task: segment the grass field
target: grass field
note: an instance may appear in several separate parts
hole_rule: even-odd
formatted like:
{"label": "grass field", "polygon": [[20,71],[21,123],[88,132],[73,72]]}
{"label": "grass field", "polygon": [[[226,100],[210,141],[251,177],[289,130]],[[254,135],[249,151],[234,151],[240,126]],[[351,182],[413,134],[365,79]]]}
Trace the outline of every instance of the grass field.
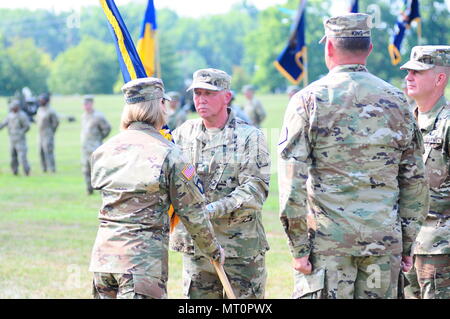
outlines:
{"label": "grass field", "polygon": [[[28,148],[28,156],[32,170],[30,177],[12,175],[9,165],[9,142],[6,128],[0,131],[0,285],[0,298],[91,298],[91,275],[88,271],[89,260],[98,225],[97,214],[102,199],[98,193],[90,197],[86,195],[81,172],[79,135],[80,131],[80,118],[82,110],[82,96],[54,96],[52,104],[62,117],[72,115],[78,120],[71,123],[63,119],[56,135],[56,153],[57,173],[53,175],[41,173],[38,154],[36,124],[32,126],[27,136]],[[278,199],[275,154],[275,149],[287,99],[285,95],[264,95],[260,97],[268,113],[264,126],[271,152],[273,170],[269,197],[264,206],[263,221],[271,248],[267,255],[268,279],[266,289],[266,298],[289,298],[293,288],[291,260],[285,236],[278,218]],[[113,125],[112,135],[118,133],[118,125],[123,102],[122,96],[118,95],[96,96],[95,107],[104,113]],[[169,298],[182,298],[181,254],[170,252],[168,290]],[[0,98],[0,120],[6,116],[7,110],[5,98]],[[242,95],[237,97],[238,104],[243,101]]]}

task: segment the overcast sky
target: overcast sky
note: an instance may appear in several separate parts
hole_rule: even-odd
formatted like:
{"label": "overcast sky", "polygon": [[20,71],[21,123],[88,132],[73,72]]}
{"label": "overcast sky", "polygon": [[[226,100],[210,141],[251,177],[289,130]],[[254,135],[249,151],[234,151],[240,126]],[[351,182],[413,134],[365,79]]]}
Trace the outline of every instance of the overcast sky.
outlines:
{"label": "overcast sky", "polygon": [[[240,2],[240,0],[161,0],[154,0],[156,9],[169,8],[175,11],[182,16],[196,17],[211,14],[224,13],[228,11],[234,3]],[[35,9],[39,8],[46,9],[53,9],[57,11],[69,10],[91,5],[99,5],[99,0],[11,0],[0,2],[0,8],[22,8]],[[253,4],[260,9],[263,9],[270,6],[278,4],[285,4],[287,0],[251,0],[248,2]],[[147,0],[116,0],[115,2],[117,6],[123,5],[131,2],[138,3],[147,3]]]}

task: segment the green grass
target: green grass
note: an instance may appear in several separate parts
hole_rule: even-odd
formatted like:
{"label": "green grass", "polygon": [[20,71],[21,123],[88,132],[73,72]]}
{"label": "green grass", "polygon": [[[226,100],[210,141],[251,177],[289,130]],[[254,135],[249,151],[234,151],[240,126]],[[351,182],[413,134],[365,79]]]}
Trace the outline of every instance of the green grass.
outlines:
{"label": "green grass", "polygon": [[[81,171],[80,156],[80,118],[82,111],[82,96],[55,96],[52,102],[53,107],[63,116],[75,115],[77,121],[71,123],[63,119],[56,135],[56,152],[57,174],[45,174],[41,172],[38,154],[36,125],[33,124],[27,136],[28,148],[28,157],[32,170],[32,177],[13,176],[9,167],[9,142],[6,129],[0,131],[0,285],[0,298],[91,298],[91,286],[92,276],[88,271],[91,249],[94,242],[98,225],[97,214],[102,199],[98,193],[90,197],[86,195]],[[268,113],[268,117],[263,124],[271,152],[273,172],[269,196],[264,207],[263,221],[271,248],[266,257],[268,276],[266,291],[266,298],[290,298],[293,286],[291,260],[284,233],[278,218],[278,197],[275,154],[279,130],[287,101],[286,95],[264,95],[260,97]],[[118,95],[96,96],[95,107],[104,113],[113,125],[112,135],[118,133],[118,126],[123,103],[122,96]],[[168,290],[169,298],[182,298],[182,270],[180,254],[171,252],[169,260],[169,277]],[[0,120],[7,115],[6,99],[0,97]],[[243,103],[243,96],[237,96],[237,103]]]}

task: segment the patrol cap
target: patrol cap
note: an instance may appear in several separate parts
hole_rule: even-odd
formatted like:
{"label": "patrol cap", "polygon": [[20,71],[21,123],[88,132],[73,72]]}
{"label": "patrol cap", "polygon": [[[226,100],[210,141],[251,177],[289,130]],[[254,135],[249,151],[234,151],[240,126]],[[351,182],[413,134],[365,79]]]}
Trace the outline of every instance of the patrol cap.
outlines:
{"label": "patrol cap", "polygon": [[11,110],[17,107],[20,107],[20,101],[18,100],[12,100],[9,105],[9,109]]}
{"label": "patrol cap", "polygon": [[255,91],[255,87],[254,86],[249,84],[250,85],[244,85],[242,88],[242,92],[253,91]]}
{"label": "patrol cap", "polygon": [[50,93],[43,93],[39,95],[39,98],[40,100],[43,99],[48,101],[50,98]]}
{"label": "patrol cap", "polygon": [[300,91],[300,87],[299,87],[295,85],[291,85],[287,87],[286,92],[288,94],[289,94]]}
{"label": "patrol cap", "polygon": [[166,94],[173,100],[178,100],[176,101],[180,100],[181,96],[179,92],[173,91],[171,91]]}
{"label": "patrol cap", "polygon": [[349,14],[341,15],[329,18],[324,21],[325,34],[319,42],[319,43],[323,43],[326,39],[326,37],[345,38],[371,37],[371,33],[372,19],[370,15],[362,13],[347,13]]}
{"label": "patrol cap", "polygon": [[432,69],[436,66],[450,67],[450,46],[440,45],[428,45],[424,46],[415,46],[411,51],[410,60],[400,67],[400,69],[405,70],[414,70],[419,71]]}
{"label": "patrol cap", "polygon": [[83,98],[84,102],[86,102],[90,101],[90,102],[94,101],[94,96],[92,95],[85,95]]}
{"label": "patrol cap", "polygon": [[164,93],[164,85],[162,80],[158,78],[150,77],[146,78],[140,78],[132,80],[123,85],[121,89],[123,93],[127,104],[134,104],[146,101],[154,100],[162,98],[170,101],[172,99]]}
{"label": "patrol cap", "polygon": [[193,82],[187,90],[188,91],[196,88],[200,88],[215,91],[229,90],[231,85],[231,77],[225,72],[221,70],[210,68],[206,69],[201,69],[196,71],[193,75]]}

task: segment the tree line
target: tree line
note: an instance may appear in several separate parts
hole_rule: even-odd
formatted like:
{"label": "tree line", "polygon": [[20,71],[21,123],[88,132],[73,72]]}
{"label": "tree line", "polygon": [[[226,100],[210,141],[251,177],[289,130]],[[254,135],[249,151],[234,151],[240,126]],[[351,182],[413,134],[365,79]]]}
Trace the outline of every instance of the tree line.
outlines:
{"label": "tree line", "polygon": [[[111,93],[119,91],[123,81],[119,69],[115,50],[104,13],[99,6],[84,7],[80,12],[54,12],[46,10],[0,9],[0,95],[11,95],[22,87],[27,86],[34,92],[50,91],[61,94]],[[260,10],[243,0],[232,7],[228,13],[197,18],[181,17],[170,9],[157,10],[158,31],[162,77],[168,90],[182,90],[196,69],[206,67],[223,69],[233,76],[232,89],[239,91],[244,84],[251,83],[264,92],[274,92],[285,89],[290,83],[274,68],[273,62],[287,43],[293,17],[275,6]],[[374,4],[379,8],[380,15],[372,32],[374,48],[368,62],[369,70],[378,76],[399,85],[405,71],[399,71],[399,66],[392,66],[387,49],[400,8],[399,3],[385,0],[371,1],[360,1],[360,12],[369,12]],[[410,49],[417,44],[449,44],[450,36],[446,31],[450,29],[449,12],[444,1],[421,0],[422,36],[419,40],[416,27],[408,31],[402,45],[402,63],[408,60]],[[317,44],[323,34],[323,18],[329,15],[332,0],[308,0],[306,21],[306,41],[308,45],[308,70],[310,82],[326,74],[327,70],[323,60],[323,45]],[[135,43],[137,41],[145,8],[142,4],[130,4],[118,7]],[[298,0],[288,0],[282,7],[296,10]]]}

